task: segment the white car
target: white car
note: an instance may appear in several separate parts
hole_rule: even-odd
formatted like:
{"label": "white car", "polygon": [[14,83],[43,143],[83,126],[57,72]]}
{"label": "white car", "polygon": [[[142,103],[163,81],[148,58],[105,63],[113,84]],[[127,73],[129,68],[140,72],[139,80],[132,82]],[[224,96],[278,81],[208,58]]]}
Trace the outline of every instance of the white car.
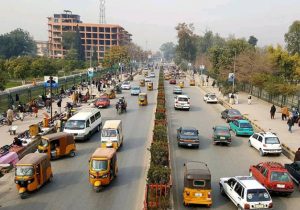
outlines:
{"label": "white car", "polygon": [[151,79],[147,77],[145,78],[145,82],[151,82]]}
{"label": "white car", "polygon": [[155,73],[153,72],[151,72],[150,75],[151,78],[155,78]]}
{"label": "white car", "polygon": [[220,193],[223,195],[227,195],[238,208],[238,210],[251,209],[269,209],[273,208],[273,205],[271,197],[267,189],[251,176],[237,176],[233,177],[221,178],[219,183],[220,189]]}
{"label": "white car", "polygon": [[214,94],[216,93],[208,93],[204,95],[203,100],[207,103],[218,103],[218,100],[216,95]]}
{"label": "white car", "polygon": [[248,145],[251,147],[253,147],[258,150],[261,156],[263,156],[266,154],[275,154],[280,155],[282,152],[282,148],[279,140],[275,133],[269,132],[263,132],[259,133],[255,133],[250,137],[248,141]]}
{"label": "white car", "polygon": [[175,98],[174,105],[175,110],[179,109],[183,109],[190,110],[190,98],[186,95],[180,95],[173,97]]}
{"label": "white car", "polygon": [[121,85],[121,88],[124,90],[130,90],[131,88],[130,82],[126,81]]}

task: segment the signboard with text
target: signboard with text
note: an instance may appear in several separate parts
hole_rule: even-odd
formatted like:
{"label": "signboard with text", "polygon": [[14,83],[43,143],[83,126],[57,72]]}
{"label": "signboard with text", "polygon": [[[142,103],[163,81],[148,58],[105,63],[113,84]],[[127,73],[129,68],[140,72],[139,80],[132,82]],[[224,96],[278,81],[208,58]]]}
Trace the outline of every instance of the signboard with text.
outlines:
{"label": "signboard with text", "polygon": [[[52,88],[57,88],[58,86],[58,77],[46,76],[44,76],[44,87],[50,87],[50,84]],[[50,77],[52,77],[52,81],[51,79]]]}

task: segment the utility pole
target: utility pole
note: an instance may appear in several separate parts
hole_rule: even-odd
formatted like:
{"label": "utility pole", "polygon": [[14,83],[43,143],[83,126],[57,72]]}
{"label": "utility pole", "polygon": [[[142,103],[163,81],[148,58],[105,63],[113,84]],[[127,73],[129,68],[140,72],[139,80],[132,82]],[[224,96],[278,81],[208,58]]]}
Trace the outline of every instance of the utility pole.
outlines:
{"label": "utility pole", "polygon": [[99,12],[99,23],[102,24],[106,24],[105,8],[105,0],[100,0],[99,3],[100,3]]}
{"label": "utility pole", "polygon": [[53,114],[52,113],[52,88],[53,78],[51,75],[49,79],[50,79],[50,118],[51,116],[50,120],[52,121]]}
{"label": "utility pole", "polygon": [[234,50],[234,62],[233,71],[234,79],[233,77],[233,81],[232,85],[233,83],[232,89],[232,93],[234,93],[235,87],[235,81],[236,75],[235,77],[236,67],[236,50]]}

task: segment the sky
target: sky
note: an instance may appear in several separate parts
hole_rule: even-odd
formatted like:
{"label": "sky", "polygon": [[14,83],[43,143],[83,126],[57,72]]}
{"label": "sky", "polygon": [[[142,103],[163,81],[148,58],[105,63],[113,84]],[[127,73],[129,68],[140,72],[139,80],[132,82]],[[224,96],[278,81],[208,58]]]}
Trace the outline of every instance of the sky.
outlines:
{"label": "sky", "polygon": [[[284,35],[293,21],[300,19],[300,0],[189,0],[106,0],[106,19],[107,23],[118,24],[122,26],[133,35],[133,41],[147,50],[158,50],[162,43],[171,41],[177,43],[175,26],[180,22],[194,23],[196,33],[201,35],[207,30],[211,30],[215,33],[219,33],[221,36],[226,37],[233,35],[238,38],[243,37],[247,39],[252,35],[258,38],[258,46],[272,45],[280,44],[284,46]],[[47,40],[47,17],[51,16],[55,13],[61,13],[65,10],[70,10],[75,14],[80,15],[83,22],[90,23],[99,23],[99,0],[0,0],[1,4],[0,11],[0,34],[7,33],[17,28],[21,28],[28,31],[33,36],[35,40]]]}

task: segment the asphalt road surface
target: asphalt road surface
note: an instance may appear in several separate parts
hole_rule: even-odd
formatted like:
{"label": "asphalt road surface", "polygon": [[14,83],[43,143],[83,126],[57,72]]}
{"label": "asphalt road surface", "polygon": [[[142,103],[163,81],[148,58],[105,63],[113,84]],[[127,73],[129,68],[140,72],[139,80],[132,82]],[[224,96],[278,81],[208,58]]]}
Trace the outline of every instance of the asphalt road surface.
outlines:
{"label": "asphalt road surface", "polygon": [[[212,144],[211,135],[212,137],[212,127],[216,125],[226,125],[225,120],[221,119],[220,114],[224,108],[218,104],[206,104],[203,100],[204,92],[198,87],[189,87],[188,81],[185,81],[186,86],[182,92],[189,95],[191,99],[191,111],[184,111],[174,110],[174,96],[172,92],[173,87],[166,81],[167,110],[168,112],[170,144],[172,164],[173,188],[173,193],[174,209],[199,209],[204,207],[194,206],[186,208],[183,205],[182,193],[183,189],[183,164],[187,161],[202,161],[207,163],[212,175],[212,194],[213,204],[211,209],[218,209],[222,210],[237,209],[237,207],[226,197],[220,195],[219,188],[219,178],[224,177],[242,175],[249,175],[249,169],[250,165],[266,161],[274,161],[284,163],[292,162],[284,156],[270,156],[260,157],[258,151],[248,146],[247,141],[248,137],[233,137],[233,143],[229,146],[216,146]],[[200,149],[182,148],[178,148],[176,140],[176,129],[182,126],[191,126],[195,127],[199,130],[200,138]],[[297,186],[295,186],[295,192],[289,197],[271,195],[275,209],[280,210],[299,210],[299,204],[300,194]]]}
{"label": "asphalt road surface", "polygon": [[[126,90],[122,92],[128,104],[128,110],[126,114],[117,115],[115,108],[116,99],[112,100],[110,107],[101,111],[103,119],[103,122],[108,119],[121,119],[123,124],[123,130],[125,134],[124,143],[123,147],[118,152],[118,162],[119,170],[118,177],[107,187],[106,187],[99,193],[94,192],[88,181],[88,161],[91,155],[100,144],[100,140],[99,133],[94,134],[92,138],[87,142],[77,143],[77,155],[73,158],[65,158],[56,160],[51,162],[53,170],[54,176],[53,182],[44,186],[36,192],[31,194],[28,199],[21,200],[16,189],[13,179],[13,172],[5,177],[10,181],[4,181],[0,178],[0,209],[15,210],[30,210],[34,209],[39,210],[80,210],[84,209],[91,210],[101,209],[106,210],[128,210],[141,209],[144,196],[144,192],[146,175],[146,160],[145,156],[148,145],[148,138],[150,131],[150,124],[153,119],[154,110],[156,102],[158,71],[156,71],[156,78],[154,79],[154,91],[147,91],[145,86],[142,88],[142,92],[148,92],[148,106],[138,107],[138,96],[130,96],[130,91]],[[142,77],[138,75],[133,83],[138,84],[138,79]]]}

